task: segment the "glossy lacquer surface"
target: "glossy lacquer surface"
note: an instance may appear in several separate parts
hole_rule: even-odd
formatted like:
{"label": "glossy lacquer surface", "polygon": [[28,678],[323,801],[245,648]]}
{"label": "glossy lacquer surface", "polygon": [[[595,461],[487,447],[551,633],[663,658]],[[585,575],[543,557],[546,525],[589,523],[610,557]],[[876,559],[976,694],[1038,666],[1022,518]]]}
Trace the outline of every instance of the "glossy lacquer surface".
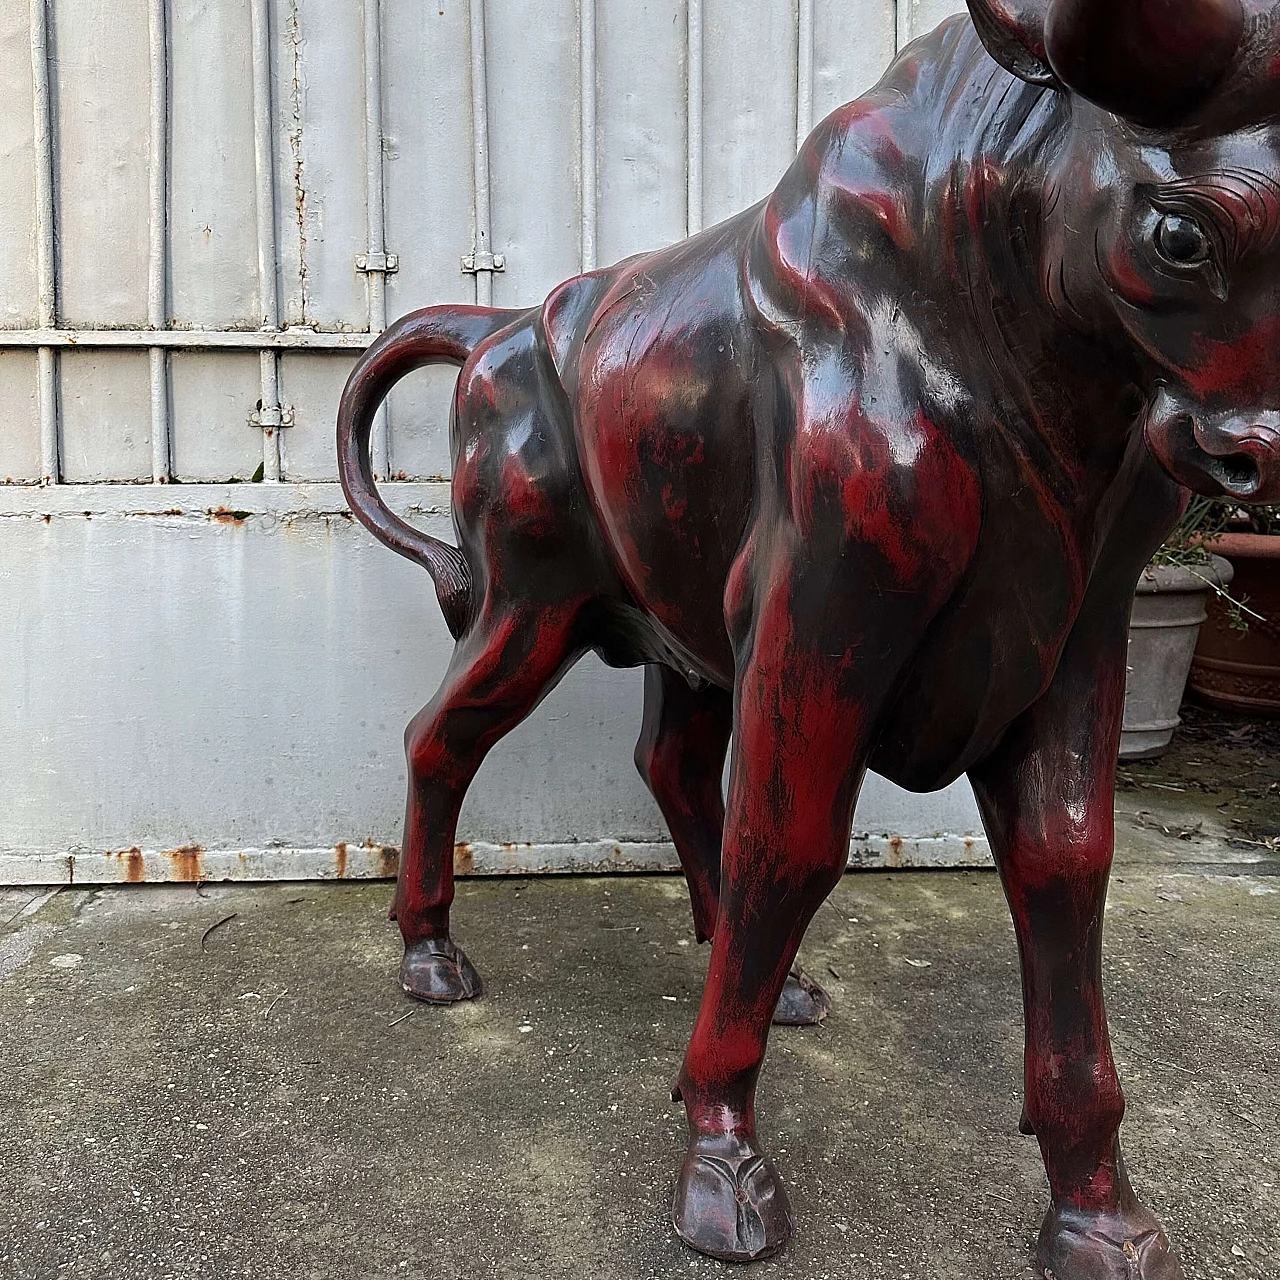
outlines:
{"label": "glossy lacquer surface", "polygon": [[[338,423],[342,477],[354,511],[380,539],[430,570],[457,646],[445,683],[406,733],[411,779],[396,914],[406,943],[403,985],[416,997],[443,1003],[479,994],[480,978],[450,936],[453,843],[463,794],[486,755],[589,649],[615,665],[646,665],[646,715],[636,760],[669,822],[687,874],[698,936],[713,939],[707,989],[675,1091],[687,1108],[690,1142],[674,1200],[676,1230],[700,1251],[743,1262],[781,1249],[792,1225],[784,1188],[757,1138],[753,1096],[772,1017],[799,1023],[823,1016],[826,996],[791,969],[807,924],[844,869],[855,797],[868,766],[921,791],[969,774],[979,796],[1021,945],[1026,1021],[1024,1129],[1039,1138],[1052,1192],[1037,1265],[1056,1280],[1169,1280],[1182,1274],[1169,1242],[1127,1181],[1117,1138],[1124,1104],[1108,1041],[1100,961],[1130,600],[1139,573],[1181,512],[1188,488],[1250,502],[1280,499],[1280,159],[1276,124],[1280,46],[1271,5],[1224,0],[971,0],[972,20],[953,20],[906,50],[874,91],[821,123],[766,202],[684,243],[566,283],[527,313],[439,307],[404,318],[372,347],[351,378]],[[367,458],[371,417],[398,377],[433,360],[457,362],[453,498],[459,550],[403,526],[377,498]],[[732,750],[727,803],[718,782]]]}

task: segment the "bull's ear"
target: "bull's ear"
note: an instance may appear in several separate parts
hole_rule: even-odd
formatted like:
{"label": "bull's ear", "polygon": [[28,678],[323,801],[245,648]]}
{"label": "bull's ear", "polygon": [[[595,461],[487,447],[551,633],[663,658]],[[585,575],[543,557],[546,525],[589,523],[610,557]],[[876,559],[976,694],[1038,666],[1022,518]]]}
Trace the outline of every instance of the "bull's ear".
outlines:
{"label": "bull's ear", "polygon": [[976,29],[987,50],[995,60],[1014,75],[1029,83],[1059,89],[1063,87],[1049,64],[1045,46],[1044,30],[1049,0],[968,0],[968,7]]}

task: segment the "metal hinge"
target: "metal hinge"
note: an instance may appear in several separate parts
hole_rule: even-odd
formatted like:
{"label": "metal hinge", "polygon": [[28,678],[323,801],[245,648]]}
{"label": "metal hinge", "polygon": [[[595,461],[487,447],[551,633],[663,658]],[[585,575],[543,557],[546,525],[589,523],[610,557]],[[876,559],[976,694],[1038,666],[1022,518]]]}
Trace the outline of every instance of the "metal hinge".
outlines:
{"label": "metal hinge", "polygon": [[390,274],[398,271],[398,255],[378,252],[358,255],[355,259],[355,266],[357,271],[363,273],[375,273]]}
{"label": "metal hinge", "polygon": [[501,272],[505,270],[505,258],[502,254],[496,255],[487,251],[474,251],[463,256],[461,262],[461,268],[464,273],[471,274],[478,274],[482,272]]}
{"label": "metal hinge", "polygon": [[283,405],[272,406],[255,408],[249,415],[249,425],[262,429],[277,429],[295,426],[295,412],[293,406]]}

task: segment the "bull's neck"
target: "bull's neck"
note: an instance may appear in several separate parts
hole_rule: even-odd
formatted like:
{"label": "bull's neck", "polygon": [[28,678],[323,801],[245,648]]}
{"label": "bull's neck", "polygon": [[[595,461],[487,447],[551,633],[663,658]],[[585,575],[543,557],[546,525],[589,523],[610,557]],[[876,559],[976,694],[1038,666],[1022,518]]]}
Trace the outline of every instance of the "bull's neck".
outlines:
{"label": "bull's neck", "polygon": [[921,198],[936,237],[920,250],[933,261],[920,263],[939,314],[952,316],[948,336],[968,368],[977,371],[1007,429],[1054,443],[1055,451],[1097,461],[1098,449],[1113,453],[1129,375],[1089,318],[1074,311],[1054,278],[1059,267],[1048,247],[1048,225],[1059,193],[1056,169],[1071,129],[1070,104],[1062,95],[1025,85],[983,59],[967,58],[968,93],[953,93],[935,120],[934,141],[923,163]]}

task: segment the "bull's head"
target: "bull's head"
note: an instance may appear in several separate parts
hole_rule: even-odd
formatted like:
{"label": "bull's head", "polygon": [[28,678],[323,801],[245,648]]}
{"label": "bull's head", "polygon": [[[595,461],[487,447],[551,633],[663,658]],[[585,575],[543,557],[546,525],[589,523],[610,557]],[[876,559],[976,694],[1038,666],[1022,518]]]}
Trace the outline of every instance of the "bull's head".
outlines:
{"label": "bull's head", "polygon": [[1148,445],[1176,480],[1201,493],[1253,503],[1280,501],[1280,121],[1280,4],[1273,0],[968,0],[975,24],[991,56],[1022,79],[1071,96],[1070,124],[1048,204],[1045,275],[1055,307],[1095,331],[1120,334],[1137,353],[1147,396],[1145,431]]}

